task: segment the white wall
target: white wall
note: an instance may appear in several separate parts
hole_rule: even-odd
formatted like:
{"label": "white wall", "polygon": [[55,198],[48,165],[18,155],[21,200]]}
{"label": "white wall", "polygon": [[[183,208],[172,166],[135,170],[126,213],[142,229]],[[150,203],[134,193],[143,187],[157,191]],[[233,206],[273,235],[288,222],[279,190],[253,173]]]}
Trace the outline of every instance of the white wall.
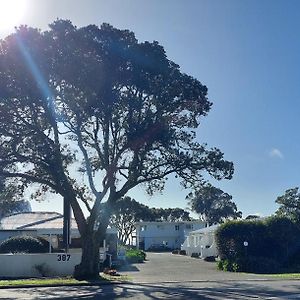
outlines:
{"label": "white wall", "polygon": [[[137,232],[138,244],[142,241],[144,242],[145,250],[147,250],[151,245],[156,244],[163,244],[167,245],[170,249],[180,248],[181,244],[184,242],[185,238],[190,231],[198,229],[205,227],[205,223],[201,222],[141,222],[136,225]],[[175,229],[177,225],[177,230]]]}
{"label": "white wall", "polygon": [[139,241],[143,240],[145,245],[145,250],[147,250],[151,245],[155,245],[164,244],[169,247],[171,248],[175,248],[179,246],[180,244],[180,232],[179,230],[175,230],[175,224],[173,223],[161,222],[148,222],[145,230],[141,230],[142,226],[137,229],[138,231]]}
{"label": "white wall", "polygon": [[198,233],[194,234],[193,233],[188,236],[182,246],[181,249],[186,251],[187,255],[191,255],[194,253],[198,253],[202,259],[203,258],[210,256],[216,256],[219,254],[218,253],[215,241],[214,232],[209,232],[211,233],[206,233],[202,234]]}
{"label": "white wall", "polygon": [[[63,276],[72,275],[75,265],[79,264],[81,260],[81,253],[73,253],[69,254],[57,253],[48,253],[44,254],[0,254],[0,277],[31,277],[52,276]],[[41,274],[37,269],[39,266],[45,274]]]}

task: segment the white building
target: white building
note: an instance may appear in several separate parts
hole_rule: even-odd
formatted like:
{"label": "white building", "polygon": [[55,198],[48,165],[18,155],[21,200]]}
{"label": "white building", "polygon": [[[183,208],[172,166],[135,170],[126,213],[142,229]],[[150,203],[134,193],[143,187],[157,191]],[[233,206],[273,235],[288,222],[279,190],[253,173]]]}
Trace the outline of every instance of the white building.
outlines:
{"label": "white building", "polygon": [[[60,249],[64,247],[63,242],[63,215],[56,212],[24,212],[22,213],[17,213],[3,218],[0,222],[0,243],[4,240],[14,236],[27,235],[35,237],[42,237],[49,241],[51,251],[51,246],[55,249]],[[117,230],[114,228],[107,228],[106,239],[102,248],[108,249],[108,252],[115,253],[117,252]],[[75,219],[71,217],[71,238],[70,251],[76,251],[76,249],[81,249],[81,240],[79,231]]]}
{"label": "white building", "polygon": [[185,250],[187,254],[188,255],[197,254],[202,258],[213,256],[217,256],[218,255],[215,238],[215,232],[219,225],[214,225],[212,226],[193,231],[190,232],[181,247],[181,250]]}
{"label": "white building", "polygon": [[180,249],[181,245],[184,241],[189,233],[190,232],[205,227],[206,223],[202,221],[184,221],[182,222],[140,222],[136,223],[136,238],[137,242],[136,244],[139,249],[147,250],[150,248],[155,248],[159,249],[164,247],[172,249]]}

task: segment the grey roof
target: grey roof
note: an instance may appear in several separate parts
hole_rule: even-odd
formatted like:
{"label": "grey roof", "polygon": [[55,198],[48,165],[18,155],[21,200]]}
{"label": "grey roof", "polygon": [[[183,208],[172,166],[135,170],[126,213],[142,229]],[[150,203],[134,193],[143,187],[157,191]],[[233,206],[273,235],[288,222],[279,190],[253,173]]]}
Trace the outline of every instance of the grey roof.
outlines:
{"label": "grey roof", "polygon": [[201,220],[194,220],[192,221],[146,221],[136,222],[135,225],[149,225],[154,224],[152,225],[169,224],[173,225],[188,224],[205,224],[207,223]]}
{"label": "grey roof", "polygon": [[[62,234],[63,226],[63,215],[59,213],[55,212],[25,212],[21,213],[17,213],[3,218],[0,222],[0,226],[1,230],[37,230],[42,233],[48,234],[51,233],[58,234]],[[74,218],[71,218],[71,229],[73,235],[79,235],[78,227],[76,222]],[[116,234],[117,232],[116,228],[107,227],[107,234]]]}
{"label": "grey roof", "polygon": [[211,233],[215,232],[215,230],[221,225],[216,224],[218,225],[214,225],[200,229],[193,231],[192,231],[189,233],[190,235],[195,234],[200,234]]}
{"label": "grey roof", "polygon": [[[0,227],[5,230],[14,229],[63,229],[63,215],[59,213],[55,212],[25,212],[23,213],[17,213],[3,218],[0,223]],[[73,229],[77,229],[77,225],[74,219],[71,219],[71,226]]]}

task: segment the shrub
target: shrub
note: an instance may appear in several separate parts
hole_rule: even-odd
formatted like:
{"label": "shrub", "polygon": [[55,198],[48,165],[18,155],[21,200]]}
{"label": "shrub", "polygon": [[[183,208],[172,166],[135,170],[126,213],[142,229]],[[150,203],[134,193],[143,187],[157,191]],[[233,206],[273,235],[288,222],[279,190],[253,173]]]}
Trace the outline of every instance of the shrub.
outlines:
{"label": "shrub", "polygon": [[224,260],[222,265],[223,267],[223,271],[233,271],[232,266],[232,264],[230,260],[226,259],[227,260]]}
{"label": "shrub", "polygon": [[173,249],[172,254],[179,254],[179,250],[174,250]]}
{"label": "shrub", "polygon": [[[263,221],[259,220],[251,221],[236,221],[228,222],[220,226],[216,233],[216,241],[221,262],[218,267],[226,271],[239,271],[259,273],[274,273],[293,265],[297,268],[297,261],[300,262],[297,258],[297,252],[300,251],[300,242],[296,239],[299,235],[299,228],[292,222],[285,218],[275,217],[271,217]],[[248,241],[248,247],[244,246],[244,241]]]}
{"label": "shrub", "polygon": [[[38,240],[39,241],[41,242],[45,250],[45,252],[49,252],[49,249],[50,245],[49,241],[48,241],[44,238],[40,237],[36,237]],[[53,248],[51,244],[51,252],[53,252]]]}
{"label": "shrub", "polygon": [[179,253],[181,255],[186,255],[186,250],[180,250]]}
{"label": "shrub", "polygon": [[215,260],[216,260],[214,256],[208,256],[204,258],[204,261],[209,262],[215,262]]}
{"label": "shrub", "polygon": [[223,260],[219,260],[217,263],[217,267],[219,270],[223,270]]}
{"label": "shrub", "polygon": [[232,271],[235,272],[240,272],[241,271],[240,266],[238,263],[234,262],[233,264],[232,262]]}
{"label": "shrub", "polygon": [[16,236],[18,237],[13,237],[8,239],[4,241],[0,244],[0,253],[47,253],[49,250],[49,244],[47,245],[45,240],[45,244],[38,239],[34,237],[28,236]]}
{"label": "shrub", "polygon": [[199,253],[193,253],[192,252],[191,257],[195,258],[199,258]]}
{"label": "shrub", "polygon": [[129,249],[128,251],[127,249],[125,256],[126,256],[126,260],[131,263],[140,263],[146,260],[146,253],[144,251],[135,249]]}

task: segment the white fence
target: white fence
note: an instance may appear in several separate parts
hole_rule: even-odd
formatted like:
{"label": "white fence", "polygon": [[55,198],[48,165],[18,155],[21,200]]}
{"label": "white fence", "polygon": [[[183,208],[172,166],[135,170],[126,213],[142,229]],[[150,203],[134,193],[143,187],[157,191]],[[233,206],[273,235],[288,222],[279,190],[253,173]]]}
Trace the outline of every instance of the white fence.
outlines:
{"label": "white fence", "polygon": [[44,254],[0,254],[0,277],[38,277],[61,276],[72,275],[74,270],[75,265],[79,264],[81,260],[81,253],[71,253],[67,254],[61,253],[48,253]]}

